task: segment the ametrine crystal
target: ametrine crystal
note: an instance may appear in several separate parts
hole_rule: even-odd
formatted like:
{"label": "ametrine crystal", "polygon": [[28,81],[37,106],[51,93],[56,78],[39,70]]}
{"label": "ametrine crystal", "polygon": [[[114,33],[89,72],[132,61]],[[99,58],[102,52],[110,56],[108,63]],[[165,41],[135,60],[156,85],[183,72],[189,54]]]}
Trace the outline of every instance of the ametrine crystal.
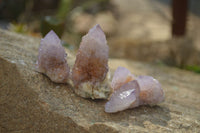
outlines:
{"label": "ametrine crystal", "polygon": [[120,88],[113,92],[113,93],[110,98],[110,99],[105,105],[105,112],[112,113],[120,111],[127,109],[131,107],[135,107],[139,106],[139,86],[136,80],[132,80],[134,81],[131,81],[121,86]]}
{"label": "ametrine crystal", "polygon": [[154,105],[160,103],[164,100],[164,93],[160,83],[158,82],[159,81],[150,76],[139,76],[135,79],[138,81],[140,88],[140,104],[147,104]]}
{"label": "ametrine crystal", "polygon": [[[103,82],[106,77],[106,75],[108,71],[108,55],[109,49],[107,44],[106,37],[104,33],[99,25],[95,25],[92,29],[89,30],[88,34],[82,37],[82,39],[78,52],[76,56],[76,60],[73,69],[72,74],[72,78],[75,88],[75,92],[79,95],[83,97],[90,98],[107,98],[109,95],[110,89],[104,87],[108,85],[103,84]],[[99,89],[102,88],[104,89]]]}
{"label": "ametrine crystal", "polygon": [[114,91],[115,90],[119,88],[124,84],[129,82],[135,79],[135,76],[132,74],[131,73],[129,70],[123,67],[118,67],[115,72],[111,83],[111,87]]}
{"label": "ametrine crystal", "polygon": [[109,100],[106,104],[105,107],[105,112],[112,113],[124,110],[129,108],[133,108],[138,106],[141,105],[146,105],[146,104],[150,105],[154,105],[160,103],[164,100],[164,93],[159,82],[157,80],[150,76],[140,76],[136,77],[130,73],[130,71],[125,68],[121,67],[118,67],[114,74],[111,86],[114,91]]}
{"label": "ametrine crystal", "polygon": [[41,38],[41,43],[40,43],[38,59],[36,64],[37,70],[38,71],[45,74],[46,75],[54,82],[59,83],[66,83],[69,77],[70,70],[67,63],[66,59],[65,59],[67,55],[66,56],[65,50],[62,46],[61,44],[61,40],[59,38],[53,30],[51,30],[42,40]]}

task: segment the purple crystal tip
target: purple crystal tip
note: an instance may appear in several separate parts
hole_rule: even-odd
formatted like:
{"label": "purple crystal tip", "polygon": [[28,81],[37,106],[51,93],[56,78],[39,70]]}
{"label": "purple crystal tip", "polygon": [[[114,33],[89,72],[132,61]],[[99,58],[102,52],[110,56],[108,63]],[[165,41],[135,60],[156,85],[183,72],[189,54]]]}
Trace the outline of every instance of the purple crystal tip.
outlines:
{"label": "purple crystal tip", "polygon": [[38,71],[45,74],[53,81],[59,83],[66,83],[69,76],[69,72],[70,72],[67,62],[65,59],[66,55],[65,50],[62,46],[61,44],[61,40],[59,38],[53,30],[51,30],[41,41],[39,49],[38,59],[36,64],[37,66]]}
{"label": "purple crystal tip", "polygon": [[72,78],[74,82],[75,85],[77,85],[81,83],[82,82],[90,81],[90,82],[94,83],[103,81],[105,77],[108,70],[108,54],[109,50],[104,32],[102,30],[99,25],[95,25],[92,29],[90,29],[87,35],[83,36],[76,58],[75,65],[74,65],[72,73]]}
{"label": "purple crystal tip", "polygon": [[[103,89],[99,89],[106,77],[108,70],[108,58],[109,48],[107,44],[106,37],[100,26],[101,25],[95,25],[94,27],[90,29],[88,33],[84,36],[82,38],[78,52],[76,56],[76,60],[73,69],[72,74],[72,78],[75,88],[75,93],[83,97],[91,98],[95,98],[99,97],[100,98],[104,98],[103,96],[106,92],[111,92],[110,88],[106,87],[105,91],[103,93]],[[83,86],[91,86],[89,87],[85,87],[85,90]],[[110,95],[106,95],[106,99],[108,96]]]}

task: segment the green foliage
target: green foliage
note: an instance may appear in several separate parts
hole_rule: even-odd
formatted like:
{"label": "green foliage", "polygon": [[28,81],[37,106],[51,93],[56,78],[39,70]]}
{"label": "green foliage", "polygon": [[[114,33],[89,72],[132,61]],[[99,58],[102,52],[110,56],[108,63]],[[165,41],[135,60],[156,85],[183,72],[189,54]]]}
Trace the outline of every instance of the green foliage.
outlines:
{"label": "green foliage", "polygon": [[57,17],[61,19],[65,19],[65,18],[68,14],[72,7],[72,0],[61,0],[61,2],[60,2],[57,14]]}
{"label": "green foliage", "polygon": [[72,0],[61,0],[59,6],[58,11],[56,15],[57,16],[46,16],[42,19],[41,28],[41,32],[44,37],[50,30],[54,30],[54,33],[55,31],[57,35],[61,38],[62,34],[63,35],[65,28],[65,19],[71,9],[72,4]]}
{"label": "green foliage", "polygon": [[184,69],[196,72],[196,73],[200,73],[200,66],[194,65],[190,65],[192,66],[185,66]]}
{"label": "green foliage", "polygon": [[9,30],[17,33],[23,33],[23,34],[28,32],[28,29],[26,25],[21,23],[10,23],[9,27],[8,28]]}

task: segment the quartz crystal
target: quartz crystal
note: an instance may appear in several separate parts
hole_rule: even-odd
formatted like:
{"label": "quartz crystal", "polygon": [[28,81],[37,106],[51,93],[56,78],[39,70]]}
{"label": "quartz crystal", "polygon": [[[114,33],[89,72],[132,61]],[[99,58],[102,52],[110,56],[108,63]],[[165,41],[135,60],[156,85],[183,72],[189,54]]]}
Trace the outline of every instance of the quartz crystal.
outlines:
{"label": "quartz crystal", "polygon": [[161,89],[161,84],[157,80],[150,76],[139,76],[135,79],[138,81],[140,88],[140,104],[147,104],[152,105],[160,103],[164,100],[164,93],[162,87]]}
{"label": "quartz crystal", "polygon": [[160,103],[165,100],[164,99],[164,93],[160,83],[157,80],[150,76],[141,76],[135,77],[137,76],[132,75],[128,69],[122,67],[118,67],[114,74],[111,84],[111,86],[114,91],[111,96],[109,100],[105,105],[105,112],[112,113],[124,110],[129,108],[133,108],[138,106],[141,105],[146,105],[146,104],[150,105],[154,105]]}
{"label": "quartz crystal", "polygon": [[38,59],[36,63],[37,71],[38,71],[45,74],[46,75],[54,82],[59,83],[66,83],[69,77],[70,70],[67,63],[66,59],[65,59],[67,55],[66,56],[65,50],[62,46],[61,44],[61,40],[59,38],[53,30],[51,30],[42,40],[41,38],[41,43],[40,43]]}
{"label": "quartz crystal", "polygon": [[121,87],[121,85],[122,85],[135,79],[135,76],[132,74],[131,73],[129,70],[123,67],[118,67],[115,72],[111,83],[111,87],[114,91],[115,90]]}
{"label": "quartz crystal", "polygon": [[120,88],[113,92],[113,93],[110,98],[110,99],[105,105],[105,112],[110,113],[112,113],[120,111],[127,109],[131,107],[135,107],[139,106],[139,86],[137,82],[138,81],[132,80],[134,81],[131,81],[121,86]]}
{"label": "quartz crystal", "polygon": [[107,44],[106,37],[104,33],[99,25],[95,25],[92,29],[89,30],[88,34],[82,37],[82,39],[78,52],[76,56],[76,60],[72,71],[72,78],[75,88],[75,93],[76,93],[81,96],[87,98],[104,98],[104,99],[108,97],[110,92],[110,89],[106,83],[107,82],[102,82],[105,80],[107,72],[108,72],[108,55],[109,49]]}

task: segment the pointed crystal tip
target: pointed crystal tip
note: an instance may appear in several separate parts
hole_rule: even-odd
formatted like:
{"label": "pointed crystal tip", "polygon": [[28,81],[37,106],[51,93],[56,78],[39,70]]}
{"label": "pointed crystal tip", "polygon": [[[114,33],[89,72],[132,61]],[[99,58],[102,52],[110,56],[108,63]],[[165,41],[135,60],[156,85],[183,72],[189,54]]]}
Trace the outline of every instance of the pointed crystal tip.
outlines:
{"label": "pointed crystal tip", "polygon": [[90,29],[88,33],[89,35],[97,40],[98,40],[102,43],[100,44],[107,44],[106,37],[102,29],[99,24],[97,24],[92,28]]}
{"label": "pointed crystal tip", "polygon": [[65,50],[62,46],[61,44],[61,40],[59,38],[53,30],[51,30],[41,41],[39,49],[38,59],[37,62],[36,67],[38,71],[45,74],[53,81],[59,83],[66,83],[68,79],[70,70],[65,59],[66,55]]}
{"label": "pointed crystal tip", "polygon": [[[95,25],[92,29],[89,30],[88,34],[82,37],[82,39],[78,52],[76,56],[76,60],[73,69],[72,74],[72,78],[73,82],[77,89],[81,86],[86,83],[91,85],[93,89],[94,87],[95,86],[100,87],[100,84],[105,80],[107,72],[108,72],[108,57],[109,49],[104,32],[102,30],[99,25]],[[91,96],[95,94],[91,94],[93,91],[87,94]],[[101,89],[100,88],[97,92],[97,93],[101,93]],[[79,91],[83,93],[83,89]],[[110,91],[109,87],[107,91]],[[84,97],[83,95],[80,96]]]}
{"label": "pointed crystal tip", "polygon": [[134,81],[129,82],[121,86],[120,88],[113,92],[113,93],[110,98],[110,99],[105,105],[105,112],[109,113],[113,113],[127,109],[131,107],[135,107],[139,106],[139,92],[140,94],[139,86],[137,82],[137,81],[134,80]]}
{"label": "pointed crystal tip", "polygon": [[41,44],[47,43],[45,44],[49,45],[61,44],[61,41],[56,33],[52,30],[50,31],[49,31],[41,41]]}

